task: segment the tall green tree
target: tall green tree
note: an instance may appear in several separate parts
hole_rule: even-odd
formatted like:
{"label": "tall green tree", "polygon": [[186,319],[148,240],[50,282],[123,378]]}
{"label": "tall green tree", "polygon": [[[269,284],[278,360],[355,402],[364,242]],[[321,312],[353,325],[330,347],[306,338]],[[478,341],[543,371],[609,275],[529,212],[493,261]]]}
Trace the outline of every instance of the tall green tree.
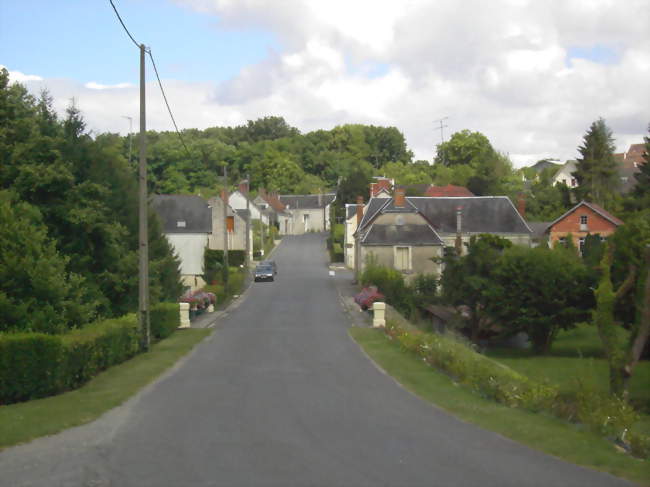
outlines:
{"label": "tall green tree", "polygon": [[583,139],[583,143],[578,149],[580,156],[577,160],[576,171],[572,174],[578,182],[577,192],[580,198],[609,208],[614,204],[620,183],[618,176],[618,167],[614,157],[615,144],[612,133],[604,119],[601,118],[592,123]]}
{"label": "tall green tree", "polygon": [[[645,208],[650,208],[650,136],[644,136],[645,148],[644,156],[645,162],[640,165],[639,171],[634,176],[636,180],[636,183],[631,195],[635,201],[635,206],[640,209]],[[650,124],[647,129],[650,133]]]}

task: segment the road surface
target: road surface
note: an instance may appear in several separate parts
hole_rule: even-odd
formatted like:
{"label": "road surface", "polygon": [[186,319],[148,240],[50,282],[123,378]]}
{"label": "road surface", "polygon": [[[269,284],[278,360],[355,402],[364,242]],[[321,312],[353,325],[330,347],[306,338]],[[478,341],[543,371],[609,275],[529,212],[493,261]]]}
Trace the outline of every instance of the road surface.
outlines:
{"label": "road surface", "polygon": [[0,486],[283,486],[516,486],[621,486],[630,484],[611,476],[568,464],[456,419],[404,390],[372,364],[347,334],[347,319],[340,306],[334,277],[328,275],[323,235],[312,234],[286,238],[274,254],[279,273],[275,283],[254,283],[239,306],[219,321],[216,332],[173,370],[131,400],[93,423],[0,452]]}

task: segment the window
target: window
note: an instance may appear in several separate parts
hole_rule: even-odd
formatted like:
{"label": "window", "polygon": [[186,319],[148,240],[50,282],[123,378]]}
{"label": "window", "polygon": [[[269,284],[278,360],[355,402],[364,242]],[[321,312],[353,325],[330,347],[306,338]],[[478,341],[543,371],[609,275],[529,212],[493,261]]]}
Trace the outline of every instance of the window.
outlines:
{"label": "window", "polygon": [[309,230],[309,219],[310,215],[308,214],[303,214],[303,218],[304,230],[307,231]]}
{"label": "window", "polygon": [[395,265],[395,269],[402,271],[410,270],[410,247],[395,247],[394,250]]}
{"label": "window", "polygon": [[177,221],[177,228],[185,228],[186,226],[186,221]]}
{"label": "window", "polygon": [[581,215],[580,218],[580,230],[583,231],[587,231],[588,229],[587,223],[588,219],[587,215]]}
{"label": "window", "polygon": [[585,238],[586,237],[581,237],[579,240],[579,249],[580,255],[583,255],[584,250]]}

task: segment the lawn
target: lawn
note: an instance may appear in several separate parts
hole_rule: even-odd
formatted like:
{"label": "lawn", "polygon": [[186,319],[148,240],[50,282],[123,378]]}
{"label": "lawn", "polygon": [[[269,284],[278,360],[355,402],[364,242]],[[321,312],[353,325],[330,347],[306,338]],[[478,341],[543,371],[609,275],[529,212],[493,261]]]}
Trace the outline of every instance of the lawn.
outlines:
{"label": "lawn", "polygon": [[371,358],[382,368],[410,391],[462,419],[501,434],[514,440],[571,462],[604,471],[649,486],[650,472],[650,462],[636,459],[617,451],[611,442],[589,431],[545,414],[539,414],[507,407],[486,399],[455,383],[446,375],[437,371],[412,354],[402,351],[396,343],[388,340],[383,331],[365,328],[350,328],[350,334]]}
{"label": "lawn", "polygon": [[0,406],[0,449],[32,440],[38,437],[54,434],[65,429],[92,421],[108,410],[121,404],[172,366],[213,330],[206,329],[187,329],[177,331],[169,337],[152,346],[149,352],[138,355],[127,361],[112,367],[94,378],[81,388],[55,396],[11,405]]}

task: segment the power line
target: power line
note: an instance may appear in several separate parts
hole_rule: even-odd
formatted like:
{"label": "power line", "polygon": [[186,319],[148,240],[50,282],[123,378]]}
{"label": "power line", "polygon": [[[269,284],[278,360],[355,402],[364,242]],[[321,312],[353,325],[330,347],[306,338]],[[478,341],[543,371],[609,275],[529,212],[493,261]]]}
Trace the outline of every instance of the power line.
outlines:
{"label": "power line", "polygon": [[174,126],[175,130],[178,135],[181,142],[187,153],[190,158],[193,158],[188,149],[184,141],[180,131],[179,131],[172,112],[165,93],[161,80],[159,76],[157,68],[152,54],[151,49],[149,49],[148,53],[151,60],[158,83],[166,106],[169,114]]}
{"label": "power line", "polygon": [[118,11],[113,2],[113,0],[109,0],[110,3],[118,19],[125,31],[132,41],[136,46],[136,47],[140,48],[140,43],[138,43],[129,31],[125,25]]}

